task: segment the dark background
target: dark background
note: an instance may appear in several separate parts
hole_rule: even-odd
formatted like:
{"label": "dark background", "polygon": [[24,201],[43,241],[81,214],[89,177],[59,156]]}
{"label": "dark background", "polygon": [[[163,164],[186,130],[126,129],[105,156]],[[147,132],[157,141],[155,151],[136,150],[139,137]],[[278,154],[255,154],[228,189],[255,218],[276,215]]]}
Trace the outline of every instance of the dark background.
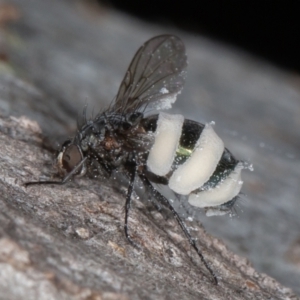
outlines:
{"label": "dark background", "polygon": [[290,71],[294,71],[300,74],[300,65],[299,28],[300,12],[297,5],[297,1],[206,1],[194,1],[188,0],[182,1],[160,0],[145,1],[135,0],[100,0],[101,3],[126,12],[148,21],[172,25],[182,29],[203,35],[229,44],[253,54],[281,67]]}

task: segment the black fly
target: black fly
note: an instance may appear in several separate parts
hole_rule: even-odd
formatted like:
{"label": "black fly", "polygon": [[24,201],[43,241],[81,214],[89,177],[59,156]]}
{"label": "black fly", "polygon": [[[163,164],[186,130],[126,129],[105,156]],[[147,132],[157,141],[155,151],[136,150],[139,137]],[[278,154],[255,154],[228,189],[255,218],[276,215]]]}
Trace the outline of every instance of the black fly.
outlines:
{"label": "black fly", "polygon": [[159,203],[171,211],[192,246],[213,278],[214,283],[218,284],[217,277],[204,258],[200,250],[191,236],[183,221],[173,207],[169,200],[156,189],[153,183],[167,185],[176,193],[180,195],[189,195],[188,201],[193,206],[205,208],[211,214],[221,214],[231,209],[238,196],[241,186],[240,174],[245,165],[237,160],[233,156],[224,146],[222,141],[214,131],[211,124],[201,124],[184,118],[180,115],[171,115],[164,113],[149,116],[145,116],[145,112],[151,108],[160,109],[169,108],[181,91],[185,82],[187,62],[184,45],[178,37],[170,35],[162,35],[153,38],[146,42],[136,53],[125,75],[115,99],[109,107],[93,119],[80,125],[74,138],[64,143],[57,158],[58,168],[65,174],[61,181],[48,181],[26,182],[25,186],[37,184],[64,184],[74,176],[81,176],[92,173],[96,170],[109,176],[116,170],[122,171],[128,178],[129,183],[125,203],[125,216],[124,229],[127,240],[133,243],[128,232],[128,216],[135,182],[138,177]]}

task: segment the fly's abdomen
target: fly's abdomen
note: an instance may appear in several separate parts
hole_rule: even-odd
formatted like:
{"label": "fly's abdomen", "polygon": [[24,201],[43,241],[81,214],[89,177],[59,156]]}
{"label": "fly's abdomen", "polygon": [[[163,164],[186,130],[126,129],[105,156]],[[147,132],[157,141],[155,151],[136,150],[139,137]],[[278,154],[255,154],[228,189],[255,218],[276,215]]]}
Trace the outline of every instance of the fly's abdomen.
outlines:
{"label": "fly's abdomen", "polygon": [[164,176],[169,179],[168,184],[171,189],[175,192],[182,195],[189,195],[189,203],[194,206],[201,207],[208,207],[219,206],[231,200],[239,194],[242,184],[240,176],[241,171],[244,167],[243,163],[237,161],[225,147],[223,142],[214,130],[212,124],[203,125],[194,121],[186,120],[180,115],[171,115],[164,113],[160,113],[157,120],[155,135],[155,140],[148,157],[147,166],[150,171],[159,176]]}
{"label": "fly's abdomen", "polygon": [[223,142],[214,131],[210,124],[206,124],[195,146],[194,150],[191,154],[189,158],[183,164],[179,165],[172,175],[169,181],[169,187],[178,194],[187,195],[193,191],[203,186],[209,179],[215,170],[224,150],[224,146]]}
{"label": "fly's abdomen", "polygon": [[157,125],[155,133],[155,140],[153,145],[148,156],[147,165],[151,172],[155,174],[160,176],[164,176],[170,172],[175,156],[177,149],[178,151],[182,127],[184,121],[184,117],[180,115],[172,115],[164,113],[160,113],[157,121]]}

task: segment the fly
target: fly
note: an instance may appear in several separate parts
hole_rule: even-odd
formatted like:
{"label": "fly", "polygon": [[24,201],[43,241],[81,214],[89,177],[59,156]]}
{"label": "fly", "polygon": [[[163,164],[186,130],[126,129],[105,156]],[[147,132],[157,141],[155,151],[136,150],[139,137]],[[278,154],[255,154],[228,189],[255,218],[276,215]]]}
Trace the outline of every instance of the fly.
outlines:
{"label": "fly", "polygon": [[78,125],[78,130],[74,137],[63,144],[57,158],[57,164],[59,169],[64,175],[61,181],[38,181],[26,182],[25,186],[40,184],[64,184],[75,176],[98,173],[105,174],[109,177],[116,170],[123,173],[128,179],[128,186],[125,202],[125,214],[124,229],[126,238],[130,243],[134,244],[128,232],[128,219],[135,181],[138,177],[153,197],[162,205],[170,210],[190,243],[211,275],[214,283],[218,283],[217,277],[205,259],[195,241],[190,234],[185,224],[168,199],[157,190],[154,184],[167,185],[175,194],[185,195],[190,205],[206,209],[207,215],[223,214],[230,211],[236,202],[242,186],[241,171],[246,167],[244,163],[236,159],[224,146],[223,142],[213,129],[212,123],[203,124],[187,119],[180,115],[173,115],[162,112],[154,115],[146,115],[153,107],[157,110],[170,108],[183,88],[186,76],[187,59],[183,42],[178,37],[171,35],[162,35],[153,38],[144,43],[138,50],[129,66],[116,97],[109,107],[91,120]]}

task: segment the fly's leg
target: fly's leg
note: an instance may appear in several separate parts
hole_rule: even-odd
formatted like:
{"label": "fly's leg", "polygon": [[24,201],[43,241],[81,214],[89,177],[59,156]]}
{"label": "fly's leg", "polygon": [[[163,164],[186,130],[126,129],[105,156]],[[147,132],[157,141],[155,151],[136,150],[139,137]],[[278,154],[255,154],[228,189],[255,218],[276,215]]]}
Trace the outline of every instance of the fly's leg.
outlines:
{"label": "fly's leg", "polygon": [[75,166],[73,170],[69,173],[60,181],[37,181],[25,182],[24,185],[26,187],[30,185],[36,185],[49,184],[53,184],[62,185],[66,183],[72,176],[76,174],[77,171],[81,168],[85,161],[86,161],[87,157],[85,157],[85,158],[81,160],[79,164]]}
{"label": "fly's leg", "polygon": [[154,197],[171,211],[187,238],[190,244],[194,249],[196,251],[202,262],[211,275],[213,280],[213,283],[217,285],[218,281],[217,277],[205,259],[203,255],[190,234],[186,227],[184,223],[178,214],[168,200],[168,199],[161,194],[154,188],[150,182],[143,174],[139,174],[139,176],[145,185],[150,188],[153,193]]}
{"label": "fly's leg", "polygon": [[128,232],[128,224],[129,210],[130,212],[132,198],[131,198],[134,186],[135,176],[136,176],[137,168],[135,165],[134,167],[130,172],[130,180],[126,196],[125,209],[125,213],[124,230],[126,239],[135,247],[137,247],[136,243],[133,241]]}

